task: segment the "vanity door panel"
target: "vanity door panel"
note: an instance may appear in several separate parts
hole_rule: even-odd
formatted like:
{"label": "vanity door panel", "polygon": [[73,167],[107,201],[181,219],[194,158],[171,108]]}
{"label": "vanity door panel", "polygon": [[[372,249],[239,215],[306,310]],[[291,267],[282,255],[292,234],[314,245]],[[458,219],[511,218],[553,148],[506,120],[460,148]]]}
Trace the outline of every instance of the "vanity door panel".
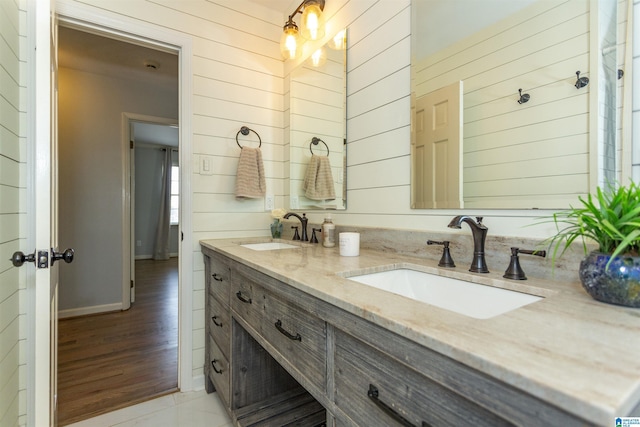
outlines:
{"label": "vanity door panel", "polygon": [[325,390],[326,376],[326,324],[323,320],[300,308],[294,303],[265,289],[251,280],[238,274],[232,288],[232,308],[247,325],[258,333],[262,338],[262,342],[267,350],[277,352],[287,363],[288,369],[297,372],[304,377],[319,390]]}
{"label": "vanity door panel", "polygon": [[493,427],[513,425],[449,389],[428,379],[412,369],[394,360],[361,341],[341,331],[336,331],[335,363],[335,402],[338,408],[358,425],[397,425],[414,426],[467,425]]}

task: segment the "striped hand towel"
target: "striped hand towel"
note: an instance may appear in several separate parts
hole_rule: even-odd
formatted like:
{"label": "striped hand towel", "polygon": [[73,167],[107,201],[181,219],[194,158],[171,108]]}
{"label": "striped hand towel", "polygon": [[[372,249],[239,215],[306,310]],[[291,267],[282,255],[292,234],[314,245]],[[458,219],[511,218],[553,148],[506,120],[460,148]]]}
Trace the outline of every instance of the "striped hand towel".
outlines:
{"label": "striped hand towel", "polygon": [[335,200],[335,191],[330,162],[328,156],[320,156],[312,155],[308,167],[303,184],[303,188],[306,197],[312,200]]}
{"label": "striped hand towel", "polygon": [[264,196],[266,192],[266,183],[263,162],[260,148],[242,147],[239,158],[236,182],[236,191],[235,189],[236,198],[260,198]]}

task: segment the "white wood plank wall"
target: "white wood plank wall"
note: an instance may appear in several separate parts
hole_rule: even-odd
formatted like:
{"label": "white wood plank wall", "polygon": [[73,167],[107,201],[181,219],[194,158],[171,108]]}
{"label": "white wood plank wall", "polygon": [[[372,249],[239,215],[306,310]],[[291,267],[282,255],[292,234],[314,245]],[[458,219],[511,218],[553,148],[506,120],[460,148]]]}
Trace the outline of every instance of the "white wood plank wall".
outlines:
{"label": "white wood plank wall", "polygon": [[[464,191],[465,207],[500,204],[515,208],[558,206],[554,199],[571,197],[589,190],[588,164],[589,98],[590,85],[578,91],[574,86],[577,70],[588,77],[589,63],[589,1],[569,0],[555,7],[555,2],[540,2],[529,8],[535,10],[535,17],[527,18],[521,13],[424,60],[416,73],[417,97],[458,80],[464,80]],[[517,104],[520,88],[532,97],[527,104]]]}
{"label": "white wood plank wall", "polygon": [[24,362],[25,358],[21,350],[24,346],[25,323],[20,320],[25,318],[21,302],[25,297],[25,269],[15,268],[7,261],[13,252],[26,249],[25,229],[23,225],[25,217],[25,130],[22,125],[25,121],[24,100],[27,92],[24,86],[26,68],[24,61],[26,53],[20,48],[24,41],[26,16],[25,11],[19,9],[19,2],[11,0],[0,0],[0,258],[4,261],[0,262],[0,426],[7,426],[25,424],[25,392],[26,372]]}
{"label": "white wood plank wall", "polygon": [[[632,174],[634,182],[640,183],[640,96],[640,79],[634,77],[633,82],[633,107],[632,120],[634,132],[633,131],[632,168]],[[635,22],[632,24],[633,28],[633,40],[636,41],[640,40],[640,26],[637,21],[640,17],[640,0],[633,0],[633,17]],[[633,63],[632,65],[634,70],[640,70],[640,50],[637,45],[633,49]]]}

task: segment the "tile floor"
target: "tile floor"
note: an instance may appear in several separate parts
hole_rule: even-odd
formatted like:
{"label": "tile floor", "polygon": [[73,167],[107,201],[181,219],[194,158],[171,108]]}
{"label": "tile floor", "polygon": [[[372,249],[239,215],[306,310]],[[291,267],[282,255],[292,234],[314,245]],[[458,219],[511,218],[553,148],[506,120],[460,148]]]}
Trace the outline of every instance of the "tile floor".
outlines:
{"label": "tile floor", "polygon": [[68,427],[128,427],[132,426],[145,427],[229,427],[233,425],[219,399],[216,393],[207,394],[204,390],[185,393],[175,393],[136,405],[118,410],[69,425]]}

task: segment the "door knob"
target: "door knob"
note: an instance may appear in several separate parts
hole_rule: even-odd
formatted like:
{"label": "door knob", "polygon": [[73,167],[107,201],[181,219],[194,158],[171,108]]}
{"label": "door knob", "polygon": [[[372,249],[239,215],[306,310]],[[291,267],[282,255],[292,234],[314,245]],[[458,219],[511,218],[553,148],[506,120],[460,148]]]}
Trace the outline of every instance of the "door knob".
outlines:
{"label": "door knob", "polygon": [[[34,253],[25,255],[24,253],[20,251],[14,252],[10,260],[15,267],[21,267],[26,262],[33,262],[39,268],[47,268],[49,265],[49,253],[46,251],[34,251]],[[70,248],[67,249],[63,252],[55,252],[52,247],[51,252],[51,266],[56,262],[54,261],[62,260],[70,264],[74,258],[74,250]]]}
{"label": "door knob", "polygon": [[12,262],[13,266],[18,267],[22,266],[25,262],[34,262],[35,264],[36,258],[36,254],[35,250],[34,252],[35,253],[26,255],[22,252],[18,251],[13,253],[12,257],[10,259]]}
{"label": "door knob", "polygon": [[51,265],[53,265],[56,261],[61,260],[62,260],[66,263],[70,263],[73,261],[74,257],[74,250],[70,248],[68,248],[63,252],[55,252],[52,247],[51,252]]}

